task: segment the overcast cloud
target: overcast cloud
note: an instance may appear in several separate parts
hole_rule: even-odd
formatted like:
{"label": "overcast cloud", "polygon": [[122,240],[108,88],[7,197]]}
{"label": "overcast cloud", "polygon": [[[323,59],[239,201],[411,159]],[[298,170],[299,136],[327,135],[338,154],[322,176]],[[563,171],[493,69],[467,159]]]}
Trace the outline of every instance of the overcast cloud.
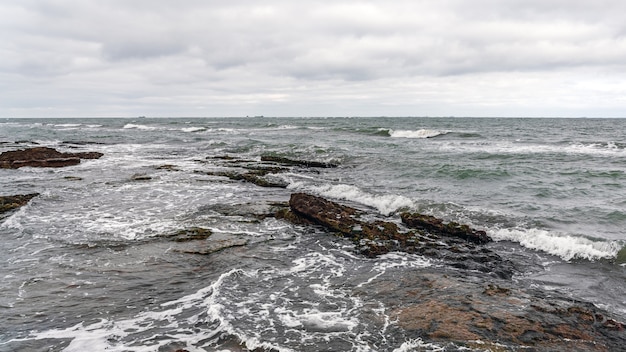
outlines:
{"label": "overcast cloud", "polygon": [[236,116],[255,115],[278,116],[604,116],[626,117],[626,0],[490,0],[302,1],[110,0],[3,0],[0,5],[0,117],[63,116]]}

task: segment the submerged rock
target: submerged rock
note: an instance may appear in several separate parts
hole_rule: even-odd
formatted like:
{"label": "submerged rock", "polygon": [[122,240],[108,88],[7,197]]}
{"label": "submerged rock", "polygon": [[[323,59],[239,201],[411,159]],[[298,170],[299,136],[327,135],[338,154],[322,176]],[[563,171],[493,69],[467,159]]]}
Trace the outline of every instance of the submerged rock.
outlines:
{"label": "submerged rock", "polygon": [[62,167],[80,164],[81,159],[95,159],[99,158],[104,154],[96,152],[62,153],[52,148],[44,147],[36,147],[27,149],[4,152],[0,154],[0,168],[7,168],[14,169],[26,166],[35,167]]}
{"label": "submerged rock", "polygon": [[33,198],[39,195],[38,193],[34,193],[30,194],[23,195],[5,196],[0,196],[0,214],[20,207],[25,205]]}
{"label": "submerged rock", "polygon": [[185,242],[199,240],[204,240],[211,236],[212,234],[211,230],[203,228],[197,227],[193,227],[181,230],[174,233],[168,234],[161,236],[170,239],[176,242]]}

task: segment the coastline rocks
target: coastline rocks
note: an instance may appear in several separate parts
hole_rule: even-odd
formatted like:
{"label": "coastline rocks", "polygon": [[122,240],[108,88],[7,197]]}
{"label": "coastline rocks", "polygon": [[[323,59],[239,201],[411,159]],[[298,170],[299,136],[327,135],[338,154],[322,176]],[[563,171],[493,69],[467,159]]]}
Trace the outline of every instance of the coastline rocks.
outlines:
{"label": "coastline rocks", "polygon": [[479,244],[483,244],[491,241],[491,238],[488,237],[485,231],[481,231],[475,230],[466,225],[462,225],[452,222],[444,224],[442,220],[432,216],[415,213],[405,213],[400,214],[403,223],[410,227],[445,236],[456,237]]}
{"label": "coastline rocks", "polygon": [[[389,302],[390,316],[408,336],[418,336],[432,341],[451,342],[466,347],[500,351],[518,350],[547,351],[613,351],[618,346],[624,346],[626,342],[623,323],[606,317],[599,309],[588,303],[573,300],[566,295],[525,288],[517,288],[509,283],[487,283],[458,275],[454,276],[442,273],[439,267],[409,273],[398,280],[390,280],[377,282],[376,292],[380,286],[380,299]],[[483,345],[476,344],[482,340]]]}
{"label": "coastline rocks", "polygon": [[44,147],[36,147],[27,149],[4,152],[0,154],[0,168],[16,169],[22,167],[28,166],[33,167],[62,167],[80,164],[81,159],[99,159],[104,154],[97,152],[62,153],[52,148]]}
{"label": "coastline rocks", "polygon": [[253,160],[242,159],[228,155],[220,155],[206,158],[221,161],[222,166],[228,168],[227,170],[207,171],[198,171],[208,175],[226,177],[235,181],[243,181],[251,183],[261,187],[286,188],[289,184],[278,177],[272,177],[273,175],[289,171],[296,167],[312,169],[321,168],[333,168],[338,166],[337,164],[324,162],[306,160],[292,159],[280,156],[270,155],[261,155],[261,162]]}
{"label": "coastline rocks", "polygon": [[[477,231],[466,226],[453,223],[444,225],[442,220],[418,214],[403,213],[403,218],[407,219],[405,225],[416,225],[415,229],[403,229],[395,222],[378,220],[368,221],[361,219],[362,212],[354,208],[336,203],[323,198],[303,193],[292,193],[289,203],[290,208],[277,212],[276,217],[300,224],[314,224],[323,226],[353,241],[358,252],[370,258],[396,251],[419,254],[443,260],[456,268],[481,272],[501,278],[510,279],[516,270],[512,262],[502,258],[496,253],[480,245],[489,241],[488,236],[481,231]],[[416,221],[417,218],[424,218],[435,225],[430,227]]]}
{"label": "coastline rocks", "polygon": [[5,196],[0,196],[0,214],[7,212],[25,205],[33,198],[39,195],[38,193],[34,193],[30,194],[23,195]]}

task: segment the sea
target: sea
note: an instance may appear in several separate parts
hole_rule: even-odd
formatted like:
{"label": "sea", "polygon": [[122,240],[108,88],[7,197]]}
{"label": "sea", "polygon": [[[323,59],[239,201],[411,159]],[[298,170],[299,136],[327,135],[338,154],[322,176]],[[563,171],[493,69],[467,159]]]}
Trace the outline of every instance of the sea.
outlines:
{"label": "sea", "polygon": [[[524,268],[511,279],[515,285],[542,289],[596,305],[619,320],[626,321],[626,259],[626,119],[570,118],[349,117],[237,118],[92,118],[0,119],[0,152],[44,145],[65,152],[97,151],[104,156],[65,168],[0,169],[0,195],[40,193],[25,206],[0,216],[0,351],[259,351],[443,351],[450,347],[404,333],[390,316],[388,303],[372,283],[443,265],[436,258],[404,253],[390,253],[371,259],[356,252],[353,243],[316,226],[294,224],[269,216],[253,216],[274,204],[287,202],[292,193],[304,192],[362,209],[373,217],[394,219],[402,211],[418,212],[482,229],[495,240],[486,246]],[[234,169],[242,162],[258,163],[264,155],[327,163],[338,167],[314,168],[297,166],[271,176],[287,188],[262,187],[244,180],[232,180],[216,172]],[[204,254],[188,250],[195,242],[168,241],[169,235],[191,228],[209,229],[212,235],[202,243],[227,244]]]}

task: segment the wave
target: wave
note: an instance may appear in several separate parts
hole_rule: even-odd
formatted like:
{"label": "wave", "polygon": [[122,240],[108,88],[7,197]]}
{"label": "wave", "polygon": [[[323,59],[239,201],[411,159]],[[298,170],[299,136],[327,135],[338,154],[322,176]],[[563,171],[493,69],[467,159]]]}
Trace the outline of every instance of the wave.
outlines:
{"label": "wave", "polygon": [[65,123],[63,124],[54,124],[55,127],[70,128],[77,128],[82,126],[82,124]]}
{"label": "wave", "polygon": [[150,130],[156,130],[157,128],[158,127],[150,126],[143,125],[137,124],[128,123],[122,127],[125,129],[131,129]]}
{"label": "wave", "polygon": [[195,132],[205,131],[207,129],[204,127],[185,127],[187,128],[182,128],[181,131],[190,133]]}
{"label": "wave", "polygon": [[320,185],[314,185],[303,182],[294,182],[287,187],[290,189],[312,192],[322,196],[340,200],[346,200],[351,201],[375,208],[383,215],[390,215],[401,209],[414,207],[414,202],[409,198],[402,196],[389,194],[385,195],[377,195],[366,192],[355,186],[343,184],[333,185],[328,184]]}
{"label": "wave", "polygon": [[431,138],[435,137],[449,133],[449,131],[435,130],[428,129],[412,130],[397,130],[389,129],[388,132],[389,136],[393,138],[403,138],[416,139]]}
{"label": "wave", "polygon": [[610,241],[594,240],[581,236],[563,235],[535,228],[529,229],[518,229],[509,229],[487,230],[488,234],[496,241],[507,241],[518,242],[523,246],[530,249],[542,251],[559,257],[567,261],[578,259],[595,260],[616,258],[618,251],[623,247],[616,241]]}

